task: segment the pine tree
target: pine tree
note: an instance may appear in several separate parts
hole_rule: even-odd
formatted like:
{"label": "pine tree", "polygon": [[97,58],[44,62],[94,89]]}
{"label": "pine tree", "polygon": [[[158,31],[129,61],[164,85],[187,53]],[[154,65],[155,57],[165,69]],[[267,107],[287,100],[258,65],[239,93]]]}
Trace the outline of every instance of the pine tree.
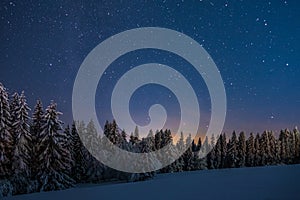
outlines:
{"label": "pine tree", "polygon": [[5,87],[0,83],[0,179],[4,179],[9,177],[11,174],[11,164],[13,145],[13,137],[10,131],[9,131],[11,126],[10,115],[10,106],[9,101],[8,94]]}
{"label": "pine tree", "polygon": [[202,146],[202,144],[201,137],[199,137],[196,148],[196,151],[199,152]]}
{"label": "pine tree", "polygon": [[237,149],[237,162],[236,166],[239,167],[243,167],[245,166],[246,158],[246,142],[245,133],[243,132],[242,131],[239,135]]}
{"label": "pine tree", "polygon": [[287,138],[288,144],[288,153],[289,151],[288,156],[289,154],[288,160],[288,164],[292,164],[294,163],[294,159],[296,154],[296,140],[294,132],[290,131],[288,131],[288,140]]}
{"label": "pine tree", "polygon": [[41,139],[41,144],[39,147],[39,161],[40,165],[38,169],[38,178],[40,183],[39,188],[40,191],[44,191],[59,190],[68,188],[74,185],[74,180],[68,176],[68,170],[71,164],[70,159],[70,155],[68,150],[64,148],[66,143],[66,136],[59,132],[62,130],[62,123],[59,119],[59,115],[63,114],[56,110],[56,104],[52,102],[46,110],[44,117],[45,124],[42,128]]}
{"label": "pine tree", "polygon": [[155,136],[151,128],[147,136],[148,140],[149,138],[150,151],[155,151]]}
{"label": "pine tree", "polygon": [[138,126],[136,126],[134,132],[134,138],[135,136],[136,140],[139,140],[139,136],[140,138],[139,133]]}
{"label": "pine tree", "polygon": [[261,164],[261,160],[260,145],[260,136],[258,133],[255,138],[254,147],[255,145],[254,160],[254,166],[260,166]]}
{"label": "pine tree", "polygon": [[294,162],[296,163],[300,163],[300,135],[299,131],[297,127],[295,127],[293,131],[295,139],[295,158]]}
{"label": "pine tree", "polygon": [[208,137],[206,136],[202,146],[201,147],[201,148],[199,152],[199,156],[200,158],[204,158],[211,150],[208,140]]}
{"label": "pine tree", "polygon": [[268,164],[272,165],[277,164],[278,160],[277,161],[276,150],[277,146],[276,142],[276,138],[275,138],[273,133],[271,130],[269,133],[268,131],[268,135],[270,150],[269,148],[270,152],[269,152],[270,154],[269,155]]}
{"label": "pine tree", "polygon": [[162,135],[163,133],[161,129],[160,131],[156,131],[155,138],[155,146],[156,150],[159,150],[162,146],[161,147],[162,139]]}
{"label": "pine tree", "polygon": [[280,133],[279,137],[280,145],[280,153],[281,163],[287,163],[288,159],[288,146],[287,141],[288,143],[287,138],[288,138],[287,131],[287,130],[281,130]]}
{"label": "pine tree", "polygon": [[179,152],[183,152],[185,148],[185,146],[183,132],[181,132],[180,135],[180,137],[176,145],[177,148]]}
{"label": "pine tree", "polygon": [[253,133],[250,133],[250,135],[247,141],[246,142],[246,166],[249,167],[253,167],[254,165],[254,159],[255,149],[254,138]]}
{"label": "pine tree", "polygon": [[38,147],[41,142],[40,136],[42,131],[42,128],[44,125],[43,117],[44,113],[42,103],[40,100],[38,100],[35,106],[32,117],[31,131],[32,143],[31,162],[31,171],[32,179],[35,179],[37,174],[37,169],[39,165],[39,161],[38,156],[39,158],[38,151]]}
{"label": "pine tree", "polygon": [[236,133],[234,132],[233,131],[231,139],[229,140],[227,148],[226,163],[225,167],[233,168],[236,167],[238,151],[237,150],[237,142],[238,144]]}
{"label": "pine tree", "polygon": [[270,144],[268,136],[267,131],[264,131],[262,135],[261,134],[260,143],[260,150],[261,164],[262,166],[270,164],[268,162],[270,155]]}
{"label": "pine tree", "polygon": [[97,152],[97,149],[99,145],[99,137],[94,123],[92,119],[87,125],[86,130],[86,141],[85,145],[90,147],[90,148],[93,152]]}
{"label": "pine tree", "polygon": [[86,180],[86,174],[87,168],[86,157],[85,153],[86,151],[84,146],[80,138],[76,128],[75,122],[73,122],[71,130],[71,177],[78,183],[85,182]]}
{"label": "pine tree", "polygon": [[192,141],[191,135],[190,133],[186,139],[185,144],[185,148],[186,150],[182,156],[184,164],[183,170],[186,171],[191,171],[193,168],[192,163],[193,165],[192,160],[192,158],[193,154],[191,145]]}
{"label": "pine tree", "polygon": [[15,109],[16,115],[13,124],[13,128],[15,136],[15,144],[13,152],[12,167],[14,175],[13,180],[14,187],[15,189],[14,193],[17,194],[28,193],[28,187],[31,176],[31,163],[32,141],[30,130],[29,120],[30,120],[28,112],[30,111],[30,109],[26,102],[25,96],[23,91],[20,97],[18,105]]}
{"label": "pine tree", "polygon": [[18,93],[16,92],[12,95],[12,99],[10,103],[10,120],[11,124],[10,131],[13,138],[13,146],[15,146],[15,141],[17,136],[16,135],[16,127],[14,125],[14,121],[15,123],[18,119],[17,120],[18,114],[17,114],[19,107],[20,109],[20,97]]}
{"label": "pine tree", "polygon": [[227,147],[226,134],[224,133],[221,138],[221,168],[224,168],[225,166],[225,162],[227,150]]}
{"label": "pine tree", "polygon": [[216,141],[214,134],[212,134],[210,144],[208,150],[209,151],[211,151],[216,144],[216,143],[215,139]]}

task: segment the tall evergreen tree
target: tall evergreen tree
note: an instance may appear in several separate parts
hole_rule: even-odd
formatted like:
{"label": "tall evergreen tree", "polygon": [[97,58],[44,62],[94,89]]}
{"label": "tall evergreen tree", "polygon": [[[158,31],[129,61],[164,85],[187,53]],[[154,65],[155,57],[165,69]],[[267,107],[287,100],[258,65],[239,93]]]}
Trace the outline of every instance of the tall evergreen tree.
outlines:
{"label": "tall evergreen tree", "polygon": [[231,168],[236,167],[237,159],[238,155],[237,146],[238,140],[237,142],[237,137],[235,131],[232,134],[232,136],[228,143],[227,148],[226,163],[225,167],[227,167]]}
{"label": "tall evergreen tree", "polygon": [[186,139],[185,144],[186,147],[185,148],[187,149],[183,155],[184,165],[184,169],[185,171],[189,171],[193,170],[193,162],[192,158],[193,154],[192,149],[192,143],[191,145],[192,141],[191,135],[190,133]]}
{"label": "tall evergreen tree", "polygon": [[246,166],[249,167],[253,167],[254,165],[254,161],[255,149],[254,138],[253,133],[250,133],[250,135],[246,142]]}
{"label": "tall evergreen tree", "polygon": [[38,178],[40,183],[39,188],[40,191],[45,191],[58,190],[68,188],[74,185],[74,180],[68,176],[68,170],[71,164],[69,151],[64,147],[66,142],[66,136],[61,133],[62,127],[62,123],[59,119],[59,115],[63,114],[56,110],[56,104],[52,102],[46,110],[44,117],[45,124],[42,128],[41,139],[41,144],[38,149],[39,153],[39,163],[41,163],[38,169]]}
{"label": "tall evergreen tree", "polygon": [[295,163],[300,163],[300,135],[299,131],[297,127],[295,127],[293,131],[295,139]]}
{"label": "tall evergreen tree", "polygon": [[208,139],[208,137],[206,136],[202,146],[201,147],[199,154],[199,157],[202,158],[206,156],[211,150]]}
{"label": "tall evergreen tree", "polygon": [[73,122],[71,129],[71,177],[78,183],[85,182],[86,176],[87,166],[88,168],[86,161],[85,148],[80,138],[76,128],[75,122]]}
{"label": "tall evergreen tree", "polygon": [[0,83],[0,179],[8,178],[11,174],[11,164],[13,145],[13,137],[10,131],[11,123],[10,118],[11,118],[10,114],[10,110],[9,97],[5,87]]}
{"label": "tall evergreen tree", "polygon": [[280,153],[281,163],[287,163],[288,159],[288,131],[286,130],[281,130],[280,133],[279,137],[280,147]]}
{"label": "tall evergreen tree", "polygon": [[260,136],[258,133],[255,138],[254,144],[255,148],[254,157],[254,166],[260,166],[261,164],[261,160],[260,145]]}
{"label": "tall evergreen tree", "polygon": [[181,132],[180,135],[180,137],[178,141],[177,142],[176,146],[179,151],[179,152],[183,152],[185,148],[185,145],[183,132]]}
{"label": "tall evergreen tree", "polygon": [[35,106],[32,117],[32,123],[30,128],[31,130],[32,143],[31,162],[31,174],[33,179],[35,179],[37,174],[37,169],[40,163],[38,157],[39,157],[38,153],[38,149],[39,145],[41,142],[41,137],[40,137],[42,130],[42,128],[44,125],[43,117],[44,113],[42,103],[40,100],[38,100]]}
{"label": "tall evergreen tree", "polygon": [[28,187],[31,176],[31,164],[32,140],[30,131],[29,118],[30,120],[28,112],[30,111],[29,105],[28,107],[24,93],[23,91],[19,99],[19,102],[16,108],[15,107],[16,115],[13,124],[13,128],[15,136],[15,144],[13,152],[12,167],[14,175],[13,179],[13,183],[15,188],[15,194],[28,193]]}
{"label": "tall evergreen tree", "polygon": [[261,134],[260,143],[260,150],[261,164],[262,166],[270,164],[268,162],[270,155],[270,144],[268,136],[267,131],[264,131],[262,135]]}
{"label": "tall evergreen tree", "polygon": [[243,133],[242,131],[239,135],[237,149],[237,162],[236,166],[239,167],[244,167],[246,163],[246,139],[244,131]]}
{"label": "tall evergreen tree", "polygon": [[199,136],[196,148],[196,151],[199,152],[202,146],[201,136],[200,138]]}
{"label": "tall evergreen tree", "polygon": [[271,131],[266,134],[268,134],[269,144],[269,151],[268,164],[273,165],[277,163],[278,161],[278,157],[276,157],[276,152],[277,144],[276,144],[277,142],[275,137],[272,131]]}

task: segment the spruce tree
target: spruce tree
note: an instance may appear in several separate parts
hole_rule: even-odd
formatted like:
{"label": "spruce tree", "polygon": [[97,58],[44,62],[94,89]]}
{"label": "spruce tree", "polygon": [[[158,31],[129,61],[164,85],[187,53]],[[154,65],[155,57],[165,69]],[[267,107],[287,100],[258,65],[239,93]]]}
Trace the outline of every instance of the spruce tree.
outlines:
{"label": "spruce tree", "polygon": [[280,147],[280,153],[281,163],[287,163],[288,159],[288,139],[287,130],[281,130],[280,133],[279,137]]}
{"label": "spruce tree", "polygon": [[260,136],[258,133],[255,138],[254,147],[255,145],[254,158],[254,166],[260,166],[261,164],[261,160],[260,145]]}
{"label": "spruce tree", "polygon": [[20,97],[18,105],[15,109],[16,115],[13,124],[13,128],[15,136],[15,144],[13,152],[12,167],[14,175],[13,178],[13,182],[15,190],[14,193],[17,194],[28,193],[28,187],[31,176],[31,159],[32,145],[32,141],[29,122],[30,118],[28,113],[30,110],[29,105],[28,107],[24,93],[23,91]]}
{"label": "spruce tree", "polygon": [[270,152],[269,152],[270,154],[269,155],[268,164],[273,165],[277,163],[278,162],[276,156],[276,152],[277,144],[276,144],[277,142],[272,131],[271,131],[269,132],[268,133],[269,144],[270,150],[269,148]]}
{"label": "spruce tree", "polygon": [[246,142],[245,133],[243,132],[242,131],[239,135],[237,149],[237,162],[236,166],[239,167],[243,167],[245,166],[246,158]]}
{"label": "spruce tree", "polygon": [[250,135],[246,142],[246,166],[249,167],[253,167],[254,165],[254,159],[255,149],[254,138],[253,133],[250,133]]}
{"label": "spruce tree", "polygon": [[5,87],[0,83],[0,179],[4,179],[9,177],[12,173],[11,169],[11,165],[13,146],[13,137],[11,132],[9,131],[11,127],[10,114],[10,107],[8,94]]}
{"label": "spruce tree", "polygon": [[202,146],[202,144],[201,137],[199,137],[196,148],[196,151],[199,152]]}
{"label": "spruce tree", "polygon": [[232,134],[232,136],[228,143],[227,148],[226,163],[225,167],[233,168],[236,167],[237,159],[238,152],[237,151],[237,142],[238,144],[237,137],[235,131]]}
{"label": "spruce tree", "polygon": [[85,148],[80,138],[76,128],[75,122],[73,122],[71,129],[71,177],[78,183],[85,182],[86,180],[86,175],[85,175],[88,167],[86,161]]}
{"label": "spruce tree", "polygon": [[32,117],[31,131],[32,143],[31,162],[31,174],[33,179],[35,179],[37,174],[37,169],[40,163],[38,157],[39,157],[38,153],[38,149],[41,142],[41,138],[40,137],[42,130],[42,128],[44,125],[43,117],[44,113],[42,103],[40,100],[38,100],[35,106]]}
{"label": "spruce tree", "polygon": [[222,137],[221,144],[222,149],[221,154],[222,158],[221,156],[221,168],[224,168],[225,166],[225,162],[227,150],[227,145],[226,136],[225,132]]}
{"label": "spruce tree", "polygon": [[68,149],[64,148],[67,142],[64,134],[60,132],[62,129],[62,123],[59,119],[59,117],[62,113],[58,112],[56,108],[56,104],[52,102],[47,108],[43,118],[45,122],[44,126],[42,127],[41,138],[41,144],[38,149],[39,153],[39,161],[40,165],[38,169],[39,190],[44,191],[59,190],[68,188],[74,185],[74,180],[68,176],[68,170],[71,164],[70,159],[70,155]]}
{"label": "spruce tree", "polygon": [[268,162],[270,155],[270,144],[268,136],[267,131],[264,131],[262,135],[261,134],[260,143],[260,150],[261,164],[262,166],[270,164]]}
{"label": "spruce tree", "polygon": [[295,139],[295,155],[294,162],[296,163],[300,163],[300,135],[299,131],[297,127],[295,127],[293,131]]}

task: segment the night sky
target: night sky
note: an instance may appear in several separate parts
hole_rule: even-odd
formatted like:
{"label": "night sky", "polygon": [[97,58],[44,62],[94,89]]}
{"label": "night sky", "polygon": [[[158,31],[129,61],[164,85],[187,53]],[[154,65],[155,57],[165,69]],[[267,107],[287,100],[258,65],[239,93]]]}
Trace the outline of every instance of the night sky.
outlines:
{"label": "night sky", "polygon": [[[238,0],[230,1],[217,0],[179,1],[71,1],[9,1],[3,0],[0,7],[0,81],[12,92],[25,90],[29,105],[33,108],[37,99],[42,99],[45,108],[52,99],[58,103],[58,109],[64,113],[61,119],[67,123],[72,123],[72,88],[78,70],[84,59],[93,48],[106,39],[120,32],[139,27],[162,27],[172,29],[186,34],[202,45],[214,60],[223,78],[227,96],[227,116],[224,128],[225,132],[239,131],[258,132],[268,129],[277,131],[283,128],[292,128],[300,123],[300,4],[299,0],[253,1]],[[210,98],[205,84],[187,61],[172,53],[153,49],[144,49],[135,51],[122,56],[113,62],[99,82],[96,98],[96,107],[99,121],[103,124],[106,119],[111,120],[109,99],[116,81],[128,70],[138,65],[157,62],[170,66],[184,74],[196,92],[201,108],[201,131],[205,130],[209,122],[210,114]],[[133,119],[140,125],[146,125],[149,121],[147,114],[149,107],[158,102],[166,108],[170,122],[176,124],[180,116],[178,101],[172,92],[165,87],[149,84],[137,90],[131,98],[130,111]]]}

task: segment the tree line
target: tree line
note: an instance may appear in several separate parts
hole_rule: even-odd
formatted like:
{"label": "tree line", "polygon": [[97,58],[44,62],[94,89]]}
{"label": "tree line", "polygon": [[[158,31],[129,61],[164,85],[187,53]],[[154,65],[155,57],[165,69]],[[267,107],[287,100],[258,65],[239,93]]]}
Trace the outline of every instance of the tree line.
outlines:
{"label": "tree line", "polygon": [[[200,137],[196,143],[190,135],[185,138],[183,132],[175,144],[170,130],[149,131],[147,137],[140,139],[138,127],[129,135],[118,127],[116,121],[106,122],[104,126],[104,135],[115,145],[127,151],[139,153],[146,153],[160,149],[166,145],[171,144],[166,155],[151,158],[153,163],[164,159],[170,159],[173,163],[155,172],[134,174],[117,171],[104,165],[92,156],[82,143],[89,145],[96,152],[103,141],[103,136],[98,134],[93,121],[87,123],[81,122],[75,122],[70,126],[63,127],[63,122],[58,118],[62,113],[57,110],[57,105],[53,102],[44,110],[41,100],[37,101],[31,116],[29,116],[30,109],[23,91],[20,95],[16,93],[10,96],[4,86],[0,82],[0,197],[11,195],[64,189],[72,187],[80,183],[100,183],[106,181],[137,181],[151,178],[157,173],[167,173],[196,170],[263,166],[268,165],[300,163],[300,135],[297,127],[292,131],[282,130],[277,138],[272,131],[266,131],[261,134],[251,134],[247,139],[244,131],[237,135],[234,131],[230,138],[226,139],[226,134],[204,138],[203,143]],[[174,155],[183,149],[187,149],[184,154],[174,161]],[[86,136],[80,139],[80,135]]]}

